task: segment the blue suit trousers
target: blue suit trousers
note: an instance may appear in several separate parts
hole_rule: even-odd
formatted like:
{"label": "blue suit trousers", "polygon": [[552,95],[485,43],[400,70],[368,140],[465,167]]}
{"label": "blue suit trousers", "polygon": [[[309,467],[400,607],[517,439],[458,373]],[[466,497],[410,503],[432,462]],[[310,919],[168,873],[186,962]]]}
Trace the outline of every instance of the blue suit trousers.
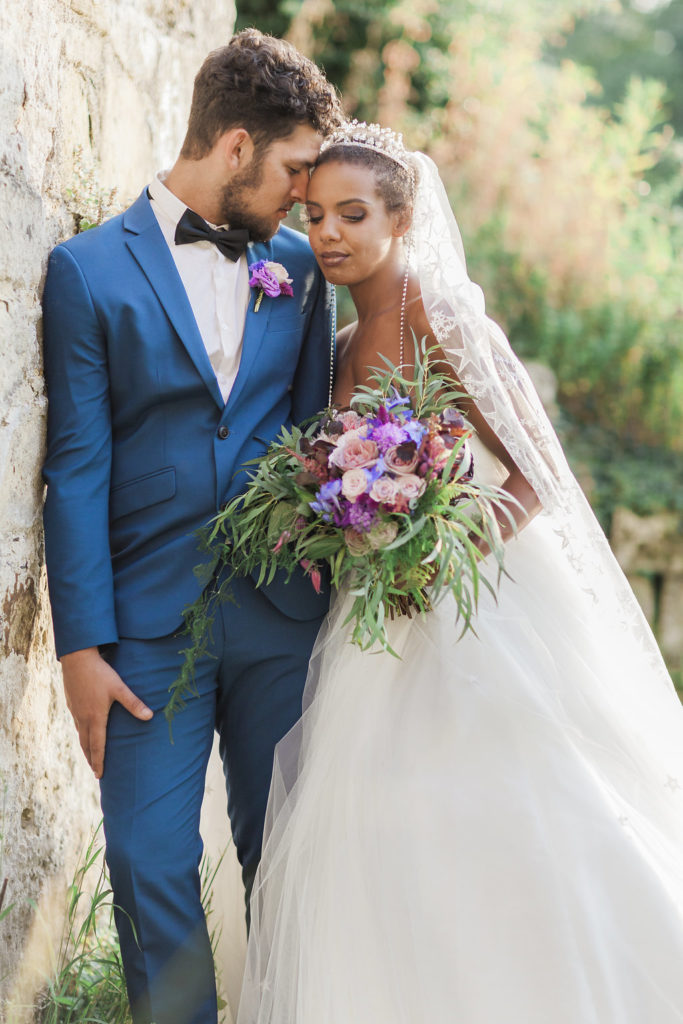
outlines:
{"label": "blue suit trousers", "polygon": [[174,719],[172,737],[163,714],[169,687],[180,669],[187,637],[176,634],[155,639],[125,639],[104,648],[102,653],[130,687],[155,713],[151,722],[139,722],[117,703],[111,708],[101,795],[109,866],[134,1024],[216,1024],[217,1016],[213,965],[207,929],[200,901],[199,864],[202,852],[199,824],[206,769],[216,728],[226,777],[230,824],[245,879],[251,881],[259,856],[275,744],[298,719],[310,653],[322,619],[299,621],[285,616],[247,579],[230,583],[236,601],[222,604],[214,620],[209,653],[196,665],[197,694]]}

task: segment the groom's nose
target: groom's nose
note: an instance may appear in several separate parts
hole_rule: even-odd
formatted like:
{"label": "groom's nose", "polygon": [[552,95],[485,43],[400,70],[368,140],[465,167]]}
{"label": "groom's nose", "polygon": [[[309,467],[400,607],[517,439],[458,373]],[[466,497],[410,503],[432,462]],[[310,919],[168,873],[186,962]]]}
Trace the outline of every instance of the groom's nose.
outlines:
{"label": "groom's nose", "polygon": [[308,168],[304,168],[299,172],[293,176],[290,191],[290,195],[293,202],[304,203],[306,199],[309,180],[309,173]]}

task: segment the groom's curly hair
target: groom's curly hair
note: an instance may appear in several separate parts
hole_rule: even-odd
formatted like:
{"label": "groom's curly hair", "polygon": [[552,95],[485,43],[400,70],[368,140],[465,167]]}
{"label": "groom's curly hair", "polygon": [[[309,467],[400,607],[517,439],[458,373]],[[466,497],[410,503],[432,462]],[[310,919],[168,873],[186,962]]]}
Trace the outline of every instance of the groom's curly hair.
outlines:
{"label": "groom's curly hair", "polygon": [[285,41],[249,28],[233,36],[227,45],[211,52],[196,75],[187,132],[180,154],[187,159],[200,159],[209,152],[221,134],[235,127],[244,127],[249,133],[258,152],[274,141],[288,137],[299,124],[308,124],[325,137],[344,119],[338,94],[318,66]]}

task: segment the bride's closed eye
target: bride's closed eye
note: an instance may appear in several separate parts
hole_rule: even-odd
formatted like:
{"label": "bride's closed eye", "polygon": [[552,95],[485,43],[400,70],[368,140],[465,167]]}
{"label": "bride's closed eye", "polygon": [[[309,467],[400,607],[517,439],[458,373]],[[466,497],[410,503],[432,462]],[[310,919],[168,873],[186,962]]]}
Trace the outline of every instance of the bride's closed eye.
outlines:
{"label": "bride's closed eye", "polygon": [[[357,214],[343,214],[340,218],[344,221],[353,223],[363,221],[366,215],[364,211]],[[308,212],[306,220],[311,224],[316,224],[322,221],[322,215],[313,215]]]}

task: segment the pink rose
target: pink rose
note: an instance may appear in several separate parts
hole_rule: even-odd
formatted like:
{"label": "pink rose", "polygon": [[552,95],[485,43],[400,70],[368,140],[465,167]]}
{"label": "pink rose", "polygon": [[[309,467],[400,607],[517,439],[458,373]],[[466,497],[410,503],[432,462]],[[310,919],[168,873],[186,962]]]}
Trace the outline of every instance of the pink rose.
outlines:
{"label": "pink rose", "polygon": [[378,458],[378,448],[375,442],[359,436],[355,433],[344,434],[329,458],[329,462],[344,471],[368,466]]}
{"label": "pink rose", "polygon": [[411,503],[415,501],[424,493],[426,486],[425,480],[413,474],[407,474],[400,477],[397,482],[400,491]]}
{"label": "pink rose", "polygon": [[354,429],[358,429],[363,423],[363,419],[358,413],[353,410],[349,410],[336,416],[336,420],[342,423],[345,432]]}
{"label": "pink rose", "polygon": [[371,549],[370,541],[368,539],[368,535],[359,533],[349,526],[344,532],[345,542],[349,551],[352,556],[361,556],[367,554]]}
{"label": "pink rose", "polygon": [[397,445],[388,449],[384,456],[385,466],[394,473],[399,475],[408,474],[412,474],[418,463],[418,457],[417,448],[412,445]]}
{"label": "pink rose", "polygon": [[380,504],[393,505],[398,492],[398,486],[395,480],[386,476],[380,476],[372,485],[370,492],[370,497]]}
{"label": "pink rose", "polygon": [[349,501],[354,502],[367,491],[368,481],[367,474],[363,468],[355,468],[345,471],[342,477],[342,493]]}
{"label": "pink rose", "polygon": [[397,535],[398,531],[398,526],[395,522],[387,521],[380,521],[373,526],[369,533],[366,535],[370,545],[375,550],[383,548],[393,542]]}

